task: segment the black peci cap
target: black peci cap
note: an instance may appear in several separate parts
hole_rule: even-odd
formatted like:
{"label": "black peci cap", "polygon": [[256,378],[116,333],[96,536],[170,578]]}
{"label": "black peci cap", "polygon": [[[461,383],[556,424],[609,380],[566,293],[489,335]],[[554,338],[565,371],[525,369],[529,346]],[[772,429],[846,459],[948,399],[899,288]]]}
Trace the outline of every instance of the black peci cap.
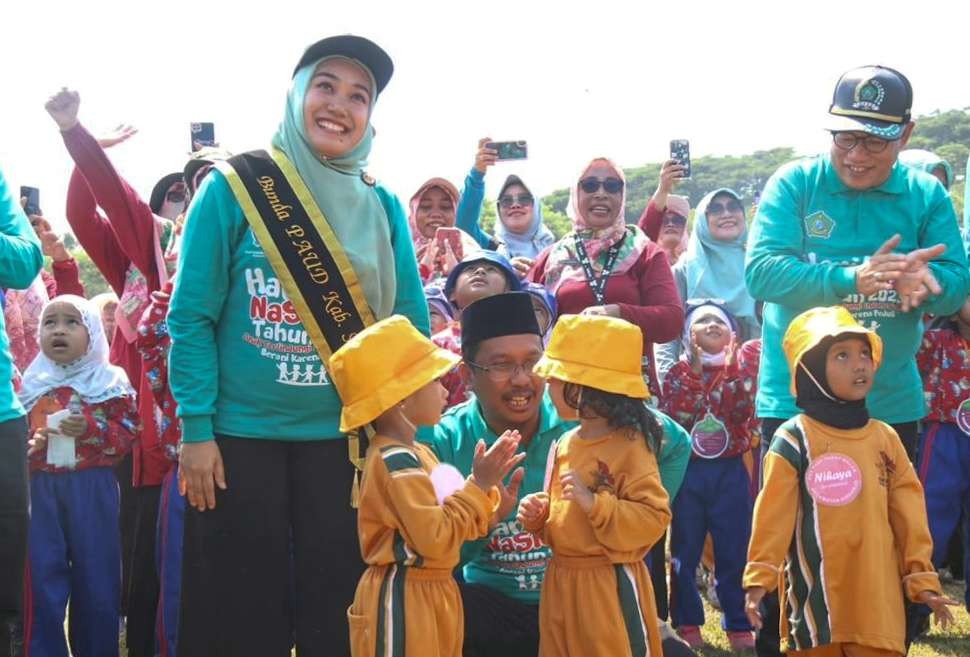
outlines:
{"label": "black peci cap", "polygon": [[463,347],[470,346],[492,338],[513,335],[534,335],[540,338],[542,334],[536,318],[531,295],[525,292],[509,292],[477,300],[464,309],[461,319],[462,341]]}
{"label": "black peci cap", "polygon": [[827,128],[831,131],[863,131],[877,137],[892,141],[901,138],[905,125],[910,122],[913,94],[910,82],[902,73],[891,68],[880,66],[864,66],[844,73],[837,83],[829,113],[834,117]]}
{"label": "black peci cap", "polygon": [[382,48],[375,43],[365,38],[348,34],[328,37],[309,46],[305,51],[293,72],[293,77],[302,68],[330,56],[344,56],[358,61],[369,69],[375,80],[377,96],[383,91],[392,76],[394,68],[391,58]]}

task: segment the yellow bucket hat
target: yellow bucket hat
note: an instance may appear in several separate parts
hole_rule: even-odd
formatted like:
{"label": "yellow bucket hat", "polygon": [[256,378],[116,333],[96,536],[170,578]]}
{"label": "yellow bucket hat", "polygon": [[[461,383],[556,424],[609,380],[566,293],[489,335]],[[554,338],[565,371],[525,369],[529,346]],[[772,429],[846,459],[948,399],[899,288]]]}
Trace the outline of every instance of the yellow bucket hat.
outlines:
{"label": "yellow bucket hat", "polygon": [[795,375],[798,366],[806,352],[819,344],[824,338],[849,333],[865,336],[870,343],[874,365],[877,370],[881,366],[883,351],[883,342],[878,334],[860,325],[844,306],[816,307],[794,317],[785,333],[783,340],[783,347],[791,374],[791,393],[797,394],[795,387]]}
{"label": "yellow bucket hat", "polygon": [[534,372],[539,376],[547,379],[552,378],[634,398],[649,399],[650,394],[642,374],[643,335],[639,327],[620,319],[601,316],[563,315],[558,320],[544,355],[534,367]]}
{"label": "yellow bucket hat", "polygon": [[457,355],[439,348],[417,331],[406,317],[395,315],[372,325],[351,339],[332,355],[329,361],[329,372],[344,404],[341,416],[340,431],[345,432],[368,424],[412,394],[454,368],[462,360]]}

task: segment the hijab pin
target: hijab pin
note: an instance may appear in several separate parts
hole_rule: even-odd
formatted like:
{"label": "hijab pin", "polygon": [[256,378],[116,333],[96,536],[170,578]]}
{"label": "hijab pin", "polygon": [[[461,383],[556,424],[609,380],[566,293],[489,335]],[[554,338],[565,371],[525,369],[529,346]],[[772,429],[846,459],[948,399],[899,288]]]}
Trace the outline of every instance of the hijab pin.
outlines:
{"label": "hijab pin", "polygon": [[361,180],[367,185],[371,187],[375,186],[377,182],[375,178],[366,172],[361,172]]}

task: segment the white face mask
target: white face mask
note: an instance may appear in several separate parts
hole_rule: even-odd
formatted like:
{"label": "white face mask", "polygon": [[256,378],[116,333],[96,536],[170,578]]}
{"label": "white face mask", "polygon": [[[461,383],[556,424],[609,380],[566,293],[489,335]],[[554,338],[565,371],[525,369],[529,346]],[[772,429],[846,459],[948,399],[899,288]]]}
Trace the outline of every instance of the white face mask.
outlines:
{"label": "white face mask", "polygon": [[166,219],[174,220],[185,210],[185,201],[175,203],[171,203],[166,199],[163,204],[158,215]]}

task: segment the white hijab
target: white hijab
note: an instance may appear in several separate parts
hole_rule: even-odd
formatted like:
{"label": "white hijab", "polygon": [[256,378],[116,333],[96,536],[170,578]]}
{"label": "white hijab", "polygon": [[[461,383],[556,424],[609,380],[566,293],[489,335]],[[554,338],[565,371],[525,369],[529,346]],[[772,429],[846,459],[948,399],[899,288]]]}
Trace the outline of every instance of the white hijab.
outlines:
{"label": "white hijab", "polygon": [[50,300],[44,307],[44,313],[52,303],[68,303],[78,310],[88,333],[89,341],[86,353],[77,360],[64,365],[56,363],[41,351],[24,373],[22,388],[18,396],[25,408],[29,411],[43,395],[58,388],[69,387],[78,393],[84,403],[98,403],[115,397],[134,396],[134,391],[124,370],[109,363],[108,356],[109,349],[102,325],[99,308],[89,301],[75,295],[63,295]]}

